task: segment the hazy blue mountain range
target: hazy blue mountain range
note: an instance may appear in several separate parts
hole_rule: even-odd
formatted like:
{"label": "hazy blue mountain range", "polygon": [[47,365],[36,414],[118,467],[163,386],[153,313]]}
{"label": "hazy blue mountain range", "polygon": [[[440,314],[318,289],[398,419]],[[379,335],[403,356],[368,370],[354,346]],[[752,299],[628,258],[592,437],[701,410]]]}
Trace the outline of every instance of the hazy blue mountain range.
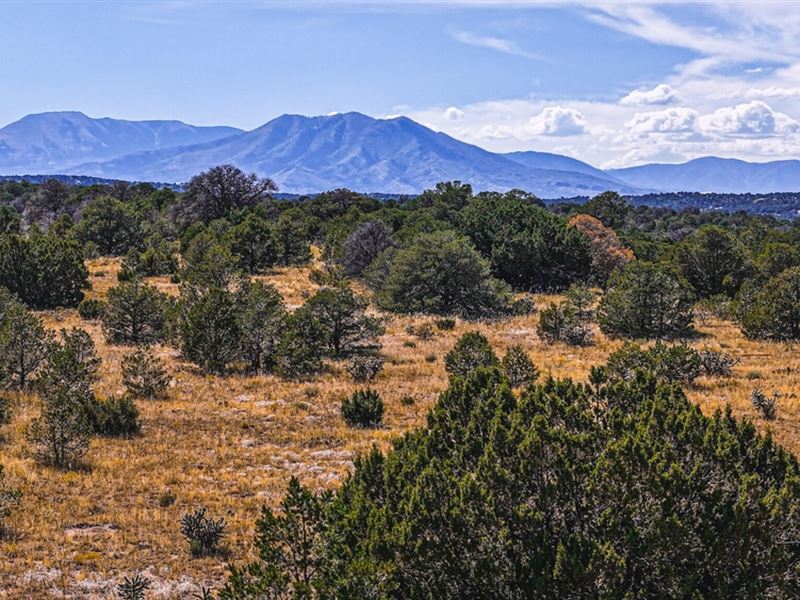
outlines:
{"label": "hazy blue mountain range", "polygon": [[800,191],[800,160],[787,160],[762,163],[752,163],[740,160],[711,157],[704,157],[680,164],[650,164],[634,167],[610,170],[608,173],[634,186],[665,191],[687,191],[741,193],[785,192]]}
{"label": "hazy blue mountain range", "polygon": [[230,127],[197,127],[177,121],[130,121],[106,118],[93,119],[77,111],[33,114],[0,129],[0,175],[66,174],[100,178],[181,183],[210,166],[226,163],[275,179],[283,193],[312,193],[340,187],[361,191],[414,195],[440,181],[459,179],[472,184],[475,190],[505,190],[518,187],[544,198],[590,196],[609,189],[628,194],[683,191],[738,193],[800,192],[800,160],[757,163],[709,157],[675,165],[655,164],[604,171],[576,159],[552,153],[528,151],[501,154],[491,152],[434,131],[407,118],[376,119],[356,112],[314,117],[283,115],[249,132]]}
{"label": "hazy blue mountain range", "polygon": [[104,162],[80,165],[75,172],[96,176],[171,181],[184,181],[199,171],[215,164],[232,163],[245,170],[272,177],[283,191],[305,193],[341,187],[367,192],[417,193],[441,181],[458,179],[472,184],[476,190],[501,190],[521,188],[544,197],[590,195],[614,187],[630,192],[637,191],[632,187],[614,181],[601,172],[594,173],[538,168],[457,140],[445,134],[436,132],[407,118],[377,119],[353,112],[328,116],[312,117],[285,114],[252,131],[192,147],[139,153]]}
{"label": "hazy blue mountain range", "polygon": [[535,168],[574,172],[590,175],[604,179],[615,181],[619,184],[624,184],[624,182],[618,180],[606,172],[580,160],[566,156],[552,153],[532,151],[519,151],[515,152],[505,153],[501,156],[503,156],[530,168]]}
{"label": "hazy blue mountain range", "polygon": [[105,118],[91,118],[80,112],[52,112],[29,115],[0,129],[0,174],[10,175],[24,173],[59,173],[71,170],[79,164],[91,161],[102,161],[137,152],[172,147],[198,144],[240,133],[239,129],[228,127],[197,127],[178,121],[133,121]]}

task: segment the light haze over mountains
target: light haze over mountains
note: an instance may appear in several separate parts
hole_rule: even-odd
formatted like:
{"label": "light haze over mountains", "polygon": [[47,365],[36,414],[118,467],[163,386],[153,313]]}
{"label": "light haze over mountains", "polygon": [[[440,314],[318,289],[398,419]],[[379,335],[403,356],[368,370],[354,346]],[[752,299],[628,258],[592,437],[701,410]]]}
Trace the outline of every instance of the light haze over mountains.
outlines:
{"label": "light haze over mountains", "polygon": [[54,112],[29,115],[0,129],[0,175],[70,174],[137,181],[182,182],[212,165],[227,163],[273,178],[283,192],[310,193],[344,187],[364,192],[415,194],[441,181],[458,179],[471,184],[477,190],[502,190],[521,188],[543,198],[590,196],[609,189],[629,194],[657,191],[749,192],[753,193],[800,191],[800,161],[791,160],[762,163],[707,157],[672,165],[653,164],[604,171],[571,157],[543,152],[494,153],[433,130],[405,117],[377,119],[355,112],[314,117],[282,115],[249,132],[226,126],[200,127],[177,121],[134,121],[106,118],[91,118],[80,112]]}

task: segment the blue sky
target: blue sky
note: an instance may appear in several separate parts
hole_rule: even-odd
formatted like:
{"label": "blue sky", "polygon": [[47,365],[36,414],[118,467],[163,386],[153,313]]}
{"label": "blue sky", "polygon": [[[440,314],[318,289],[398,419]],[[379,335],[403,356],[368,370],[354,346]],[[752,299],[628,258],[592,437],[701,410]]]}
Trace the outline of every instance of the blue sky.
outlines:
{"label": "blue sky", "polygon": [[563,152],[602,166],[620,166],[653,160],[672,162],[709,154],[764,160],[791,156],[800,150],[800,110],[794,109],[800,94],[800,5],[726,4],[462,2],[182,2],[0,2],[0,79],[4,84],[0,123],[7,123],[29,113],[53,110],[80,110],[90,115],[135,119],[174,118],[197,124],[226,124],[251,129],[283,113],[320,114],[356,110],[378,117],[402,113],[465,140],[495,150],[535,149]]}

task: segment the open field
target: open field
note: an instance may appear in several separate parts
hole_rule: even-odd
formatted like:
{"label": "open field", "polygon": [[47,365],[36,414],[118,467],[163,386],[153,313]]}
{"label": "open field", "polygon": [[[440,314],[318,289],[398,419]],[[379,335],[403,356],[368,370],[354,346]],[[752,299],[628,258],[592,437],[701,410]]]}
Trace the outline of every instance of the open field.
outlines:
{"label": "open field", "polygon": [[[386,402],[385,427],[378,430],[349,429],[338,414],[341,399],[356,388],[343,368],[335,365],[314,381],[293,384],[272,376],[202,377],[171,348],[157,347],[158,354],[168,362],[174,382],[166,400],[137,402],[143,424],[141,436],[131,439],[95,439],[87,456],[85,471],[66,473],[38,466],[26,453],[25,426],[38,411],[36,398],[24,394],[13,397],[13,422],[1,429],[0,452],[10,486],[22,490],[22,504],[9,520],[13,535],[0,543],[0,598],[107,597],[122,575],[144,571],[154,582],[153,597],[186,598],[201,585],[217,586],[225,576],[225,558],[192,559],[178,530],[181,514],[204,505],[213,516],[224,516],[228,523],[229,561],[247,560],[255,519],[262,504],[277,504],[291,475],[316,488],[333,487],[346,475],[355,456],[375,443],[385,447],[394,436],[422,424],[438,393],[447,386],[443,358],[459,336],[473,328],[485,333],[500,356],[512,344],[523,344],[542,373],[584,380],[591,366],[600,363],[621,344],[598,334],[596,344],[586,348],[548,345],[536,338],[536,314],[491,324],[458,323],[455,329],[423,342],[406,333],[407,326],[424,318],[387,316],[387,332],[382,340],[387,366],[374,385]],[[687,393],[707,414],[730,403],[736,415],[754,420],[766,430],[749,403],[753,387],[781,392],[777,420],[769,424],[776,439],[795,452],[800,451],[800,408],[796,394],[800,386],[800,358],[797,345],[747,341],[733,323],[711,319],[697,325],[702,336],[692,344],[722,349],[740,359],[730,379],[701,378]],[[99,324],[83,322],[73,309],[42,314],[51,328],[81,326],[92,334],[103,362],[96,390],[100,396],[122,394],[120,364],[128,348],[106,345]],[[308,279],[309,269],[287,269],[265,278],[277,285],[289,306],[297,306],[314,286]],[[101,259],[90,262],[91,296],[101,298],[116,284],[117,260]],[[165,292],[178,292],[164,277],[150,281]],[[174,504],[161,506],[167,493],[175,495]],[[537,305],[544,306],[553,297],[537,296]],[[400,401],[410,395],[414,403]]]}

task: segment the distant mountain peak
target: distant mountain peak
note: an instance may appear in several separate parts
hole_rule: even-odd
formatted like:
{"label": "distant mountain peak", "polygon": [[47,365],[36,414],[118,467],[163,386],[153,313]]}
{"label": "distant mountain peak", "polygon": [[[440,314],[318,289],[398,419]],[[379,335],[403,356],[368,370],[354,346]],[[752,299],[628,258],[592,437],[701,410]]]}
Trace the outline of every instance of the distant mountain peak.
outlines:
{"label": "distant mountain peak", "polygon": [[595,194],[611,188],[630,193],[637,190],[626,185],[583,163],[587,172],[537,168],[455,139],[443,133],[434,131],[406,117],[376,118],[354,111],[329,115],[307,116],[292,114],[282,115],[249,132],[191,147],[138,153],[112,160],[80,165],[72,172],[79,174],[113,178],[183,182],[198,172],[216,164],[231,163],[245,170],[273,178],[284,192],[309,193],[344,187],[365,192],[418,193],[440,181],[457,179],[471,183],[477,190],[502,190],[522,188],[542,197],[559,197]]}
{"label": "distant mountain peak", "polygon": [[690,191],[700,192],[745,193],[788,192],[800,191],[800,161],[792,159],[759,163],[746,162],[740,159],[707,156],[676,164],[656,163],[626,168],[609,170],[609,174],[634,186],[650,188],[667,192]]}
{"label": "distant mountain peak", "polygon": [[236,134],[242,130],[229,127],[197,127],[175,120],[133,121],[109,118],[92,118],[79,111],[53,111],[28,115],[0,129],[0,174],[39,173],[62,173],[83,162],[107,160],[137,152],[203,143]]}

